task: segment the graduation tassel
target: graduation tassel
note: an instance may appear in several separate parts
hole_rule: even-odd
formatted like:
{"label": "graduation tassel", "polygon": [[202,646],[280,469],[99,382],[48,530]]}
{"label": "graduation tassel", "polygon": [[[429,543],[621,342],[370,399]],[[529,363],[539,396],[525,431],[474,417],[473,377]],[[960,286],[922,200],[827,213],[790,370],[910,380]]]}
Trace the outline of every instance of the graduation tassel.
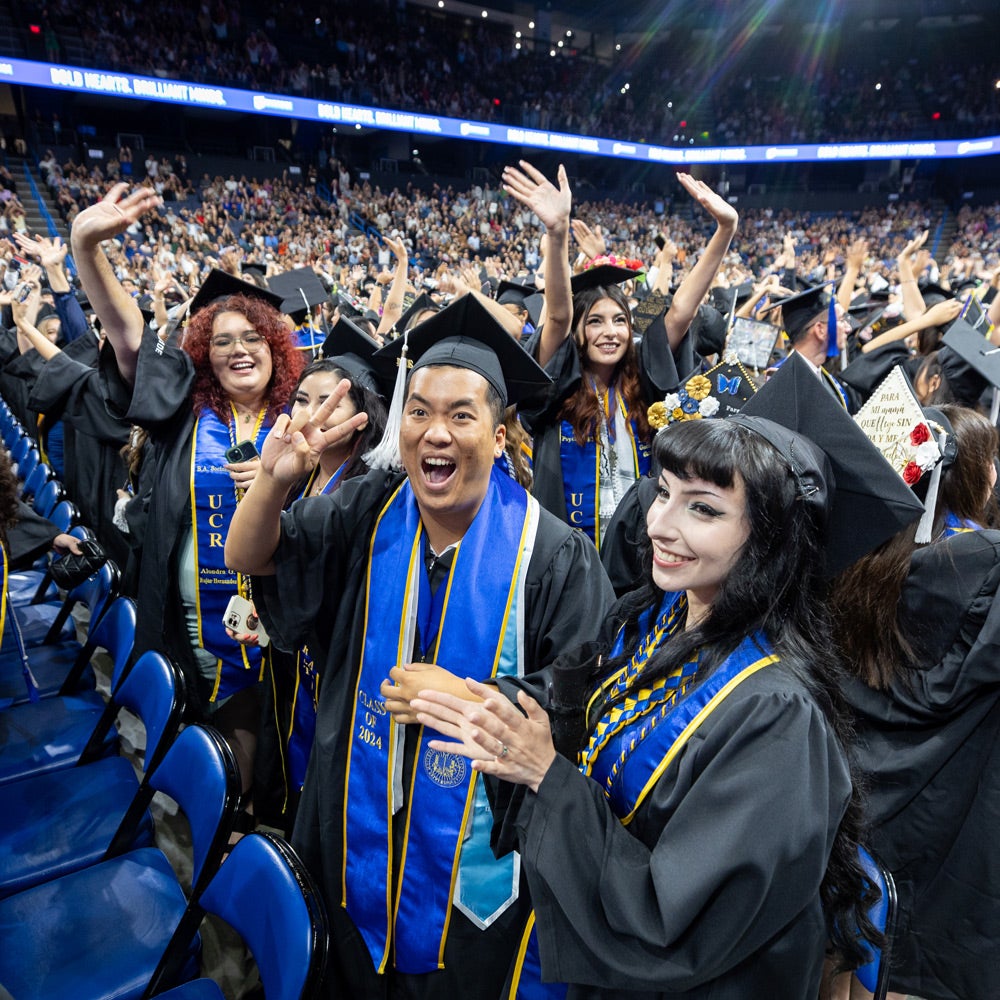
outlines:
{"label": "graduation tassel", "polygon": [[990,422],[995,426],[1000,415],[1000,389],[994,386],[992,396],[990,416]]}
{"label": "graduation tassel", "polygon": [[846,365],[846,350],[842,353],[838,345],[838,322],[836,312],[836,298],[831,296],[828,308],[827,328],[828,335],[827,358],[837,357],[839,355],[841,362],[841,369]]}
{"label": "graduation tassel", "polygon": [[[926,544],[931,542],[936,510],[936,504],[944,461],[942,457],[936,464],[932,472],[927,494],[924,504],[925,509],[918,523],[914,541],[919,544]],[[937,435],[937,444],[943,457],[947,438],[943,431]]]}
{"label": "graduation tassel", "polygon": [[403,344],[391,402],[389,408],[383,437],[377,446],[362,456],[364,461],[371,469],[394,470],[398,471],[402,469],[402,463],[399,446],[399,440],[408,366],[408,331],[403,334]]}

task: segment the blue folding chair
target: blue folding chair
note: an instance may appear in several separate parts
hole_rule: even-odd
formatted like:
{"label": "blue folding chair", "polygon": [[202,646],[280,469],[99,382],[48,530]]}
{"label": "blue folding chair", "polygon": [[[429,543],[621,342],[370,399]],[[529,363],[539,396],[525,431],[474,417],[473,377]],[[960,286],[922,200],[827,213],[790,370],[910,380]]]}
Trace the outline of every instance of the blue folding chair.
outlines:
{"label": "blue folding chair", "polygon": [[0,983],[19,1000],[136,1000],[143,996],[178,929],[183,927],[188,945],[183,976],[195,976],[200,939],[194,932],[202,917],[196,903],[221,861],[239,806],[240,779],[235,757],[223,738],[212,728],[193,724],[178,735],[150,777],[150,786],[174,800],[188,821],[191,833],[193,872],[189,897],[165,855],[155,846],[137,849],[0,900]]}
{"label": "blue folding chair", "polygon": [[122,756],[103,758],[84,765],[41,774],[0,786],[0,898],[153,842],[153,822],[148,807],[153,793],[148,780],[179,729],[183,707],[183,682],[173,664],[158,652],[149,651],[138,658],[112,696],[114,720],[124,707],[141,719],[146,732],[145,771],[140,781],[130,760]]}
{"label": "blue folding chair", "polygon": [[44,484],[53,478],[54,474],[50,466],[43,461],[39,461],[26,477],[23,485],[21,497],[25,503],[31,503],[39,490]]}
{"label": "blue folding chair", "polygon": [[[45,698],[0,709],[0,785],[36,774],[71,767],[78,762],[85,763],[113,754],[117,746],[117,733],[111,725],[115,712],[112,701],[107,704],[96,690]],[[130,657],[135,637],[135,605],[129,598],[120,597],[109,608],[94,631],[94,638],[109,651],[113,664],[111,691],[116,691]]]}
{"label": "blue folding chair", "polygon": [[884,935],[885,945],[881,949],[865,946],[871,957],[866,963],[854,970],[854,975],[865,988],[874,995],[874,1000],[884,1000],[887,993],[891,946],[895,929],[897,905],[896,889],[891,873],[867,850],[859,845],[859,855],[861,864],[870,883],[879,890],[880,898],[869,910],[868,916],[875,927]]}
{"label": "blue folding chair", "polygon": [[[79,603],[76,595],[92,609],[86,640],[82,646],[74,640],[57,641],[69,616],[69,594],[51,622],[47,617],[35,624],[30,616],[43,614],[36,606],[11,610],[19,625],[24,619],[26,628],[33,625],[36,631],[46,626],[46,638],[53,637],[52,643],[29,646],[25,640],[25,650],[33,681],[34,693],[25,685],[24,664],[19,651],[7,646],[0,646],[0,707],[21,704],[39,697],[43,699],[58,694],[66,695],[92,689],[96,683],[90,661],[98,646],[107,649],[113,658],[125,652],[121,640],[127,637],[117,635],[110,629],[100,631],[105,610],[116,598],[121,575],[110,559],[98,572],[73,589],[73,604]],[[130,655],[132,638],[128,639],[126,658]],[[108,646],[108,640],[112,643],[113,653]]]}
{"label": "blue folding chair", "polygon": [[10,451],[10,458],[13,466],[20,466],[24,461],[34,444],[32,438],[25,433],[16,440]]}
{"label": "blue folding chair", "polygon": [[18,464],[17,476],[21,484],[22,493],[25,485],[41,460],[41,455],[37,447],[32,445],[25,456],[23,462]]}
{"label": "blue folding chair", "polygon": [[65,498],[65,490],[61,482],[55,478],[49,478],[35,491],[33,506],[36,513],[43,517],[49,518],[58,503]]}
{"label": "blue folding chair", "polygon": [[[200,897],[199,908],[223,919],[238,932],[256,962],[266,1000],[303,1000],[315,996],[326,965],[328,934],[326,915],[317,887],[288,842],[272,833],[248,833],[238,842]],[[201,978],[157,995],[166,1000],[223,1000],[223,992],[212,980]]]}

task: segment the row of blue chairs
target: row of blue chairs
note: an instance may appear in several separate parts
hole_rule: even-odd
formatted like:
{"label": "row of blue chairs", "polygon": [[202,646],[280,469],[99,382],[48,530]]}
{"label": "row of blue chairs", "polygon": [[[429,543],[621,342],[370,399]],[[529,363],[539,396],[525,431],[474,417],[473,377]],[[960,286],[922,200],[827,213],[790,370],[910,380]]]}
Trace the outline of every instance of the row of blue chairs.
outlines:
{"label": "row of blue chairs", "polygon": [[[119,594],[119,572],[110,559],[96,573],[60,598],[43,566],[7,576],[6,622],[0,654],[0,986],[19,1000],[72,997],[76,1000],[162,996],[217,1000],[224,994],[212,980],[199,978],[200,924],[206,913],[217,914],[239,933],[256,961],[266,1000],[295,1000],[315,994],[326,960],[327,926],[319,894],[289,845],[276,836],[254,833],[228,847],[240,803],[238,767],[229,745],[211,726],[183,725],[183,683],[175,666],[159,652],[147,652],[133,661],[136,617],[135,603]],[[12,414],[0,400],[0,438],[17,449],[23,499],[51,519],[59,504],[70,504],[49,470],[11,429]],[[151,803],[157,792],[171,798],[188,822],[191,838],[189,868],[174,869],[159,847]],[[147,738],[140,770],[120,750],[118,723],[126,710],[142,723]],[[97,693],[91,660],[99,649],[111,660],[108,700]],[[74,613],[87,610],[86,635],[78,642]],[[67,524],[84,538],[84,526]]]}

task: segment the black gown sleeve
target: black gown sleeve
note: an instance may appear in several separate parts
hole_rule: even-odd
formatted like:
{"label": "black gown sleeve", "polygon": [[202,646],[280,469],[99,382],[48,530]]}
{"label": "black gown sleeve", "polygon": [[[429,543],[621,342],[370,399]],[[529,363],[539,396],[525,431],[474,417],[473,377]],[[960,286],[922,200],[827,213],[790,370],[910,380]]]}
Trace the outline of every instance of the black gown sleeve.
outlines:
{"label": "black gown sleeve", "polygon": [[35,560],[49,551],[58,531],[50,521],[36,513],[32,508],[21,501],[17,501],[17,520],[7,533],[8,570],[14,571],[30,567]]}
{"label": "black gown sleeve", "polygon": [[850,797],[849,770],[819,708],[800,689],[781,690],[773,678],[757,684],[755,676],[723,704],[720,717],[708,720],[654,787],[629,828],[612,812],[600,787],[565,759],[558,756],[535,794],[528,794],[518,816],[522,858],[535,908],[544,980],[587,984],[610,990],[683,991],[711,981],[741,964],[805,912],[814,912],[835,833]]}
{"label": "black gown sleeve", "polygon": [[646,476],[636,481],[625,494],[615,511],[602,540],[601,560],[617,595],[622,595],[637,588],[643,580],[643,570],[641,556],[648,537],[646,530],[646,515],[656,495],[658,484],[657,478]]}

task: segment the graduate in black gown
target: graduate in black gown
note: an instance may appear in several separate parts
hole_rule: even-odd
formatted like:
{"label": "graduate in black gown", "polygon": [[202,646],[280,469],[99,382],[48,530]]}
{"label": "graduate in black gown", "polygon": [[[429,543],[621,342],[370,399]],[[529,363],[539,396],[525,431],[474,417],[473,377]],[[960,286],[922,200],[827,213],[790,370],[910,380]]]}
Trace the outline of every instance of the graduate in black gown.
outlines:
{"label": "graduate in black gown", "polygon": [[891,952],[890,989],[930,1000],[987,1000],[997,995],[997,944],[1000,939],[1000,856],[996,849],[997,818],[1000,813],[1000,605],[1000,532],[985,525],[997,523],[993,487],[996,481],[997,433],[987,419],[975,412],[955,405],[924,411],[947,432],[944,463],[930,544],[916,545],[913,528],[904,531],[850,569],[837,582],[834,599],[840,645],[855,676],[844,691],[857,717],[859,763],[867,772],[871,845],[895,878],[900,914]]}
{"label": "graduate in black gown", "polygon": [[116,236],[160,203],[155,193],[141,188],[126,197],[123,183],[74,219],[72,245],[82,284],[100,320],[111,350],[102,351],[100,370],[110,413],[148,431],[150,451],[145,460],[151,476],[148,516],[138,582],[136,655],[153,648],[170,654],[185,675],[189,711],[197,717],[209,716],[232,744],[240,764],[244,792],[249,792],[260,709],[258,695],[264,652],[260,646],[242,646],[227,634],[223,619],[232,597],[252,600],[249,583],[224,567],[223,548],[228,520],[260,465],[256,457],[229,458],[237,445],[260,448],[267,431],[286,404],[303,365],[272,294],[218,271],[211,272],[195,298],[181,348],[160,340],[146,325],[139,307],[118,282],[100,243]]}
{"label": "graduate in black gown", "polygon": [[[880,516],[876,492],[857,540],[834,529],[852,519],[831,514],[850,494],[833,494],[832,457],[801,435],[761,416],[680,422],[661,430],[653,446],[662,471],[648,520],[647,574],[643,588],[619,602],[605,621],[596,659],[588,649],[589,682],[570,670],[552,669],[544,709],[524,692],[518,708],[473,682],[469,689],[487,699],[481,706],[436,693],[421,694],[412,705],[421,721],[445,734],[432,747],[469,756],[481,773],[503,779],[495,791],[498,850],[520,849],[535,912],[505,997],[788,998],[815,1000],[830,937],[848,964],[858,962],[856,905],[864,893],[856,852],[860,815],[845,746],[847,728],[835,694],[840,665],[829,655],[830,629],[822,598],[823,538],[831,561],[851,557],[842,546],[876,543],[899,522],[891,507]],[[807,372],[825,447],[851,451],[860,433]],[[860,444],[883,469],[876,490],[902,497],[894,472],[861,436]],[[789,382],[788,371],[754,397],[759,411],[771,401]],[[772,408],[777,417],[797,421],[795,401]]]}
{"label": "graduate in black gown", "polygon": [[673,352],[678,351],[727,251],[737,225],[737,211],[704,184],[683,173],[677,176],[684,187],[716,221],[717,227],[696,264],[675,293],[665,316],[650,326],[636,349],[629,301],[619,285],[637,276],[631,269],[600,262],[570,279],[568,259],[571,195],[564,168],[560,168],[558,188],[523,160],[520,169],[506,168],[504,178],[505,189],[535,212],[546,227],[550,247],[546,257],[545,321],[528,349],[553,379],[553,385],[522,403],[518,414],[533,439],[533,493],[547,510],[589,535],[600,551],[602,534],[629,486],[649,471],[649,448],[653,434],[646,415],[648,407],[676,388],[685,372],[678,372]]}
{"label": "graduate in black gown", "polygon": [[518,860],[495,860],[488,846],[492,821],[483,789],[460,758],[429,751],[425,734],[408,713],[407,699],[429,683],[463,691],[462,677],[520,676],[541,669],[571,644],[592,637],[613,596],[592,543],[545,511],[495,463],[504,450],[503,407],[543,381],[545,375],[492,317],[494,304],[472,293],[408,333],[408,351],[416,360],[405,389],[405,405],[395,429],[391,412],[386,437],[397,442],[404,471],[375,471],[345,484],[333,494],[297,503],[281,515],[287,490],[354,421],[320,432],[347,384],[314,415],[280,420],[264,444],[261,473],[235,514],[225,549],[229,565],[254,574],[254,589],[270,639],[282,648],[323,649],[316,735],[292,841],[322,887],[332,924],[328,996],[379,997],[497,998],[527,910]]}

